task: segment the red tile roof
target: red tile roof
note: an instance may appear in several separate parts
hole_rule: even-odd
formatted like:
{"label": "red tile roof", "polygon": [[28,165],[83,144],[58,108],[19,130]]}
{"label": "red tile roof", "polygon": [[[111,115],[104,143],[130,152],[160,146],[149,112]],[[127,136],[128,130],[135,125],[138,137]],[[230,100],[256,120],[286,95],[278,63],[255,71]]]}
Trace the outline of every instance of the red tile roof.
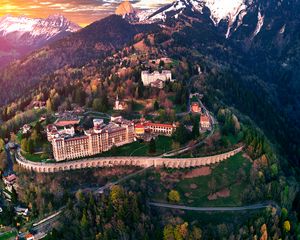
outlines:
{"label": "red tile roof", "polygon": [[176,128],[171,124],[165,124],[159,123],[155,123],[147,122],[149,123],[145,123],[144,126],[155,127],[172,128]]}
{"label": "red tile roof", "polygon": [[210,121],[208,116],[206,115],[201,115],[200,118],[200,122],[209,122]]}
{"label": "red tile roof", "polygon": [[59,121],[55,122],[55,125],[59,127],[62,127],[70,125],[74,125],[79,124],[80,120],[57,120]]}
{"label": "red tile roof", "polygon": [[144,128],[144,125],[140,123],[136,123],[138,124],[135,124],[135,128]]}

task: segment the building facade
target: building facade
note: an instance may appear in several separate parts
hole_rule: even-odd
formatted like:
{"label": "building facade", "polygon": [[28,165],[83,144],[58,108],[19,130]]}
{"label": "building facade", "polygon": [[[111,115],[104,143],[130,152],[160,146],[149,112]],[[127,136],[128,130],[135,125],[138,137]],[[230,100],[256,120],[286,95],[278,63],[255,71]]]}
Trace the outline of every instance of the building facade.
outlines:
{"label": "building facade", "polygon": [[113,109],[113,110],[120,111],[126,110],[127,106],[127,105],[124,101],[120,101],[118,97],[118,95],[117,95]]}
{"label": "building facade", "polygon": [[146,86],[150,86],[154,84],[154,85],[159,82],[160,82],[160,83],[158,86],[161,88],[162,87],[161,82],[165,82],[165,81],[169,80],[172,81],[172,75],[171,71],[167,70],[164,70],[160,73],[159,71],[155,71],[151,73],[148,71],[142,71],[141,76],[142,81],[145,87]]}
{"label": "building facade", "polygon": [[206,130],[210,128],[211,126],[210,120],[209,116],[205,115],[201,115],[200,118],[200,127],[202,130]]}
{"label": "building facade", "polygon": [[53,154],[56,161],[68,160],[86,157],[91,156],[110,150],[114,146],[118,147],[132,142],[135,140],[134,133],[134,124],[129,121],[123,121],[120,123],[114,123],[112,122],[107,125],[100,127],[96,125],[93,129],[87,130],[83,136],[75,137],[71,137],[57,136],[52,139]]}
{"label": "building facade", "polygon": [[190,108],[192,113],[201,113],[201,108],[198,102],[192,102]]}
{"label": "building facade", "polygon": [[135,126],[135,132],[137,135],[141,135],[146,133],[146,132],[159,135],[170,136],[173,134],[176,129],[176,125],[174,124],[167,124],[148,122],[144,122],[140,123],[137,123]]}

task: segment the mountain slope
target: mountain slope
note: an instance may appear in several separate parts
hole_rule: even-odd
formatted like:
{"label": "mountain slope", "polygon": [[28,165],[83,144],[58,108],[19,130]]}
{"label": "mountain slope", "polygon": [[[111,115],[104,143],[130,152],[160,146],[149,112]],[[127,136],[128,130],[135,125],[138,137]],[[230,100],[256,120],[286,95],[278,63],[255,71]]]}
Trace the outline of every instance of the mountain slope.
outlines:
{"label": "mountain slope", "polygon": [[[6,47],[5,49],[2,49],[3,55],[10,56],[10,61],[21,57],[28,53],[45,45],[55,41],[64,37],[73,32],[75,32],[81,29],[78,25],[71,22],[67,20],[64,16],[60,15],[56,15],[50,16],[46,19],[35,19],[24,17],[15,17],[8,15],[0,18],[0,39],[10,43],[10,47]],[[0,55],[0,63],[3,56]]]}
{"label": "mountain slope", "polygon": [[12,64],[0,72],[0,84],[5,91],[0,96],[0,104],[6,103],[21,95],[26,89],[30,89],[43,79],[43,76],[50,74],[66,65],[79,67],[90,60],[99,58],[108,52],[111,53],[114,49],[122,47],[126,43],[130,42],[137,33],[145,31],[152,26],[142,26],[144,25],[135,26],[130,24],[119,16],[113,15],[90,25],[78,32],[74,33],[69,36],[41,49],[34,52],[25,58]]}

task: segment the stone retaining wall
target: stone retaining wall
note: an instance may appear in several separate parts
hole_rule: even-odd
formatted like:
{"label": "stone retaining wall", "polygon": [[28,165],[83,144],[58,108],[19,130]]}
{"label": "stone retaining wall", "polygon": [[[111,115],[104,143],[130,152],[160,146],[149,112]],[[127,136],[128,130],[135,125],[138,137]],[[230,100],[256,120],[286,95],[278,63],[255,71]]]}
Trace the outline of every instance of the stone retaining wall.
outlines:
{"label": "stone retaining wall", "polygon": [[151,157],[110,157],[78,160],[62,162],[52,163],[40,163],[32,162],[27,160],[18,152],[16,159],[19,165],[28,170],[31,171],[43,173],[49,173],[72,170],[78,169],[91,168],[107,167],[120,166],[131,166],[148,167],[153,166],[157,167],[178,168],[184,168],[197,167],[209,165],[218,163],[227,159],[242,151],[243,147],[240,147],[236,149],[222,154],[212,156],[193,158],[173,158]]}

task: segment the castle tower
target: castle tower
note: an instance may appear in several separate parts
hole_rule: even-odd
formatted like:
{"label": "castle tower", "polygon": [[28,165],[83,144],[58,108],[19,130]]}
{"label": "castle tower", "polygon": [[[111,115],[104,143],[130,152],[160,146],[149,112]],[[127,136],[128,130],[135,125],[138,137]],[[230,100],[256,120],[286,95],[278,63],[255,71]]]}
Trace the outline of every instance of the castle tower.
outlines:
{"label": "castle tower", "polygon": [[119,104],[121,103],[119,101],[118,94],[115,101],[115,110],[119,110]]}

